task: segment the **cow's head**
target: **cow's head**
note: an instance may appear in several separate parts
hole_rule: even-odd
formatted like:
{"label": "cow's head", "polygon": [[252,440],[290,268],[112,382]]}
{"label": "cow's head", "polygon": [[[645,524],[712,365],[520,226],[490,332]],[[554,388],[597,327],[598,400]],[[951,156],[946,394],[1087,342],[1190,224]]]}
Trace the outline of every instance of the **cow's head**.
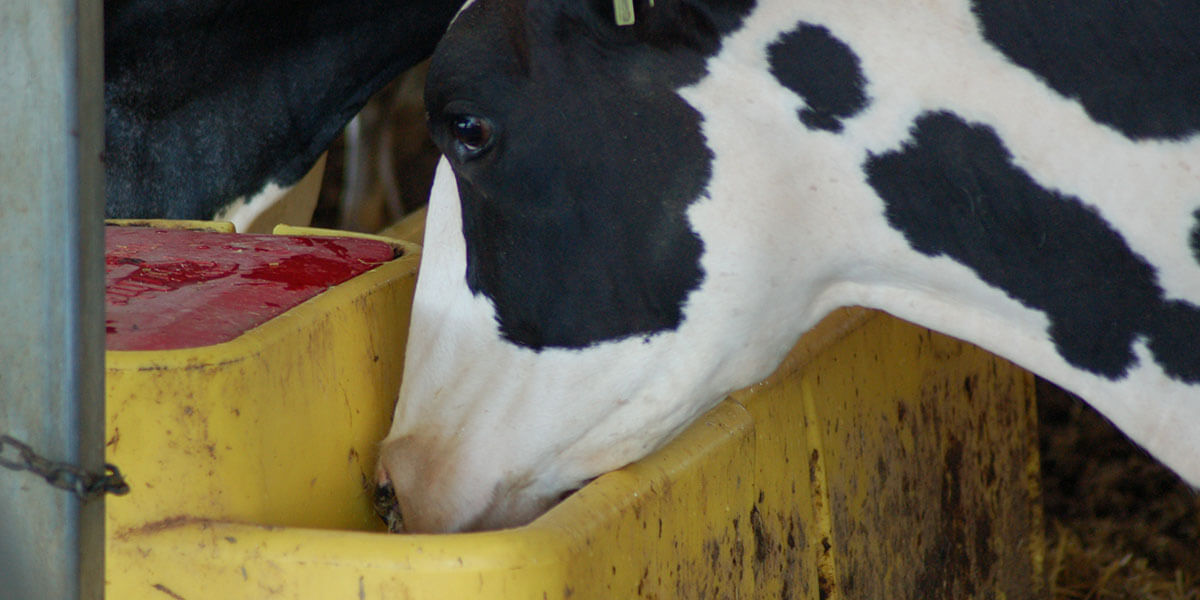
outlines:
{"label": "cow's head", "polygon": [[[705,60],[719,50],[721,35],[736,27],[745,7],[708,8],[684,1],[659,0],[652,9],[640,4],[635,26],[616,26],[611,1],[477,0],[459,15],[436,51],[428,77],[426,101],[432,134],[445,155],[433,187],[421,274],[415,299],[404,382],[392,429],[382,448],[380,477],[393,483],[408,531],[457,531],[523,524],[591,478],[645,456],[734,387],[764,375],[793,340],[755,324],[768,317],[755,309],[761,290],[744,289],[742,274],[711,256],[689,213],[713,197],[712,153],[701,130],[703,118],[677,91],[705,77]],[[755,329],[768,331],[751,340],[744,333]]]}

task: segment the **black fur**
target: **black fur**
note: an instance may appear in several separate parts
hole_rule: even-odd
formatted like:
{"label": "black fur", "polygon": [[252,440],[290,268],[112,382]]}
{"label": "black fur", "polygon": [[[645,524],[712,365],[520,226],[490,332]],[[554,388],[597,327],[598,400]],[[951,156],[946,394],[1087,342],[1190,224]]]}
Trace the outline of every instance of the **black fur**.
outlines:
{"label": "black fur", "polygon": [[1184,302],[1165,300],[1154,269],[1146,260],[1132,251],[1119,233],[1080,199],[1046,189],[1018,167],[994,131],[985,125],[971,124],[948,112],[921,115],[912,128],[912,139],[899,150],[870,156],[864,166],[870,184],[885,202],[888,222],[903,233],[914,249],[929,256],[946,255],[974,270],[983,280],[1027,306],[1044,312],[1050,321],[1049,332],[1061,355],[1074,366],[1113,379],[1121,378],[1137,360],[1132,350],[1134,342],[1144,335],[1155,359],[1168,375],[1191,384],[1200,381],[1200,308]]}
{"label": "black fur", "polygon": [[[679,325],[686,296],[702,281],[702,243],[687,223],[686,207],[705,193],[712,156],[700,131],[701,116],[674,92],[704,76],[704,59],[718,50],[720,36],[737,25],[748,4],[714,10],[700,3],[659,0],[653,8],[640,4],[635,26],[616,27],[610,2],[533,0],[524,11],[520,1],[480,0],[465,11],[439,46],[428,76],[426,101],[433,137],[452,162],[459,187],[467,252],[467,282],[471,290],[493,300],[501,332],[510,341],[534,349],[549,347],[580,348],[602,341],[671,330]],[[454,137],[454,121],[465,113],[489,121],[494,135],[485,152],[468,151]]]}
{"label": "black fur", "polygon": [[1196,221],[1191,231],[1190,240],[1190,244],[1193,255],[1197,262],[1200,263],[1200,209],[1198,209],[1192,214]]}
{"label": "black fur", "polygon": [[105,7],[106,217],[210,218],[231,200],[258,192],[269,182],[289,186],[305,174],[331,141],[373,93],[405,69],[428,56],[460,4],[460,0],[299,0],[106,0]]}
{"label": "black fur", "polygon": [[861,70],[859,59],[847,45],[830,34],[827,28],[802,22],[793,30],[784,34],[768,48],[768,58],[771,72],[780,83],[804,99],[806,107],[798,111],[800,120],[809,128],[837,132],[843,129],[842,120],[851,117],[864,109],[868,103],[865,87],[866,83]]}
{"label": "black fur", "polygon": [[1182,139],[1200,131],[1200,0],[1076,0],[1068,2],[1037,0],[973,0],[973,10],[980,22],[985,38],[1018,65],[1029,70],[1061,94],[1078,100],[1094,120],[1113,127],[1131,139],[1158,138]]}

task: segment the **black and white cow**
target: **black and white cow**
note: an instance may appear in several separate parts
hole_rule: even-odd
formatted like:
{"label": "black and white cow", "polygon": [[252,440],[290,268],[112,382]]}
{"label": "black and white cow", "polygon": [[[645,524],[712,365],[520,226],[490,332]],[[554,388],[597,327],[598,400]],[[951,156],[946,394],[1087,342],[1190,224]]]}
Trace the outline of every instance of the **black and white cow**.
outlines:
{"label": "black and white cow", "polygon": [[856,1],[758,0],[637,0],[634,25],[616,26],[613,0],[476,0],[461,12],[434,54],[425,95],[431,128],[446,157],[434,184],[401,396],[381,456],[380,478],[393,484],[408,530],[450,532],[523,524],[592,477],[647,455],[732,391],[767,376],[804,331],[837,306],[871,306],[989,348],[1078,393],[1192,485],[1200,480],[1200,2],[1010,0]]}
{"label": "black and white cow", "polygon": [[229,219],[246,223],[302,177],[370,95],[406,69],[429,55],[460,5],[460,0],[372,0],[350,3],[339,0],[108,0],[104,1],[106,150],[106,217],[115,218]]}

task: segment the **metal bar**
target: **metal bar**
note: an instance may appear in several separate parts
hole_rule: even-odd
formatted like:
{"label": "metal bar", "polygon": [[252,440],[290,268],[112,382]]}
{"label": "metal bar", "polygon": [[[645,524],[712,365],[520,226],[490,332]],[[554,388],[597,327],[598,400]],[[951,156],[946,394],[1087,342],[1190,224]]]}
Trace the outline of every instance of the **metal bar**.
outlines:
{"label": "metal bar", "polygon": [[[102,0],[6,0],[0,3],[0,327],[0,433],[13,435],[50,460],[70,462],[101,471],[104,453],[103,364],[103,197]],[[31,473],[0,470],[0,597],[30,599],[102,598],[103,594],[103,498],[82,503],[71,493],[53,488]]]}

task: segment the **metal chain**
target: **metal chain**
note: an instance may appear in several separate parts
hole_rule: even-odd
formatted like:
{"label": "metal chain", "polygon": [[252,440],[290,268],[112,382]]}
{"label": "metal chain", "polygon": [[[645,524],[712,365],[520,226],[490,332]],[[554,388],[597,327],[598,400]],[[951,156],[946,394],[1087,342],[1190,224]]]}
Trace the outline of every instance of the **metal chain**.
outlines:
{"label": "metal chain", "polygon": [[[91,473],[73,464],[51,461],[39,455],[28,445],[8,435],[0,435],[0,466],[11,470],[28,471],[41,477],[54,487],[72,492],[82,500],[107,493],[123,495],[129,492],[129,487],[117,467],[111,464],[105,463],[105,473],[99,474]],[[5,453],[11,447],[18,455],[14,458],[6,458]]]}

